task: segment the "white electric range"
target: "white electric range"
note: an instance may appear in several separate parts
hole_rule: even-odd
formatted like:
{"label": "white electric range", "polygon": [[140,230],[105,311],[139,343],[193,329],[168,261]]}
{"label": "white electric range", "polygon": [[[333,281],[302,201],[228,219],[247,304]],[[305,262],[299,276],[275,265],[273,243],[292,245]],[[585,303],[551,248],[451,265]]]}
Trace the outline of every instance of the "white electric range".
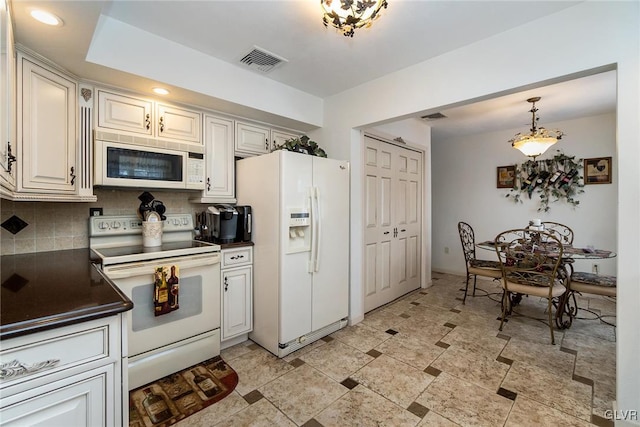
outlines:
{"label": "white electric range", "polygon": [[[137,216],[96,216],[89,219],[90,246],[92,261],[98,265],[109,279],[134,303],[133,309],[125,314],[126,321],[122,331],[127,337],[128,346],[123,346],[123,361],[124,377],[129,379],[124,391],[133,389],[218,355],[220,350],[220,245],[193,240],[194,223],[191,214],[169,214],[163,224],[162,246],[143,247],[142,222]],[[178,271],[177,307],[164,314],[156,315],[154,273],[158,267],[173,267]]]}

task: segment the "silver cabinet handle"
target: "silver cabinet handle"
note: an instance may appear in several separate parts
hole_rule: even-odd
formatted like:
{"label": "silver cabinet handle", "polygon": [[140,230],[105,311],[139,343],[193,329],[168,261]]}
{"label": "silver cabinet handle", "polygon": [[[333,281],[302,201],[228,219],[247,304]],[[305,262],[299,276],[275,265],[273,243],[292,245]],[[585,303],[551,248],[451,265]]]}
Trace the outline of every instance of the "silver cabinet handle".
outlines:
{"label": "silver cabinet handle", "polygon": [[224,282],[224,291],[226,292],[228,289],[228,281],[226,276],[225,275]]}
{"label": "silver cabinet handle", "polygon": [[232,259],[232,260],[244,258],[244,255],[238,255],[236,256],[231,256],[230,259]]}
{"label": "silver cabinet handle", "polygon": [[17,360],[12,361],[4,364],[0,364],[0,380],[5,379],[36,372],[40,370],[50,368],[54,366],[59,363],[59,359],[51,359],[42,362],[38,362],[30,366]]}
{"label": "silver cabinet handle", "polygon": [[159,131],[162,132],[164,131],[164,119],[162,115],[159,119]]}
{"label": "silver cabinet handle", "polygon": [[207,178],[207,191],[210,191],[211,189],[211,179],[209,178]]}
{"label": "silver cabinet handle", "polygon": [[146,114],[145,119],[145,126],[148,131],[150,128],[151,123],[150,118],[150,114]]}
{"label": "silver cabinet handle", "polygon": [[74,185],[76,177],[75,172],[75,170],[73,166],[70,169],[71,182],[69,183],[72,185]]}

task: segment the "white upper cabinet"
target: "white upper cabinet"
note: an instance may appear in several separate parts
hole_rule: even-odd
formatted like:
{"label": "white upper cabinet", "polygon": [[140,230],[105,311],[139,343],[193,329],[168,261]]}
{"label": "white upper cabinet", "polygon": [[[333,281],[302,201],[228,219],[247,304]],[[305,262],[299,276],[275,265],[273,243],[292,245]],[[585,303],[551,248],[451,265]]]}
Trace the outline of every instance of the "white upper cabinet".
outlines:
{"label": "white upper cabinet", "polygon": [[195,111],[163,104],[157,104],[156,109],[156,115],[157,119],[156,128],[157,132],[156,134],[159,139],[179,140],[201,144],[201,114]]}
{"label": "white upper cabinet", "polygon": [[189,199],[193,202],[202,203],[235,203],[235,172],[234,149],[234,123],[231,119],[210,115],[204,115],[204,133],[206,170],[205,189],[200,197]]}
{"label": "white upper cabinet", "polygon": [[271,136],[272,150],[281,145],[288,140],[294,138],[298,137],[299,135],[294,134],[272,129],[271,132]]}
{"label": "white upper cabinet", "polygon": [[270,136],[270,128],[256,124],[252,124],[241,122],[236,122],[236,137],[235,148],[236,152],[256,155],[269,153],[271,149]]}
{"label": "white upper cabinet", "polygon": [[97,130],[107,132],[123,133],[169,141],[184,142],[198,144],[202,144],[201,133],[202,114],[198,111],[163,103],[156,102],[140,97],[116,93],[98,88],[97,107]]}
{"label": "white upper cabinet", "polygon": [[247,156],[265,154],[272,151],[287,140],[298,136],[298,135],[270,128],[268,125],[264,125],[253,123],[242,122],[238,121],[236,124],[236,141],[235,148],[237,156]]}
{"label": "white upper cabinet", "polygon": [[98,113],[97,126],[105,131],[122,131],[134,133],[151,137],[153,133],[152,123],[153,103],[147,100],[98,90]]}
{"label": "white upper cabinet", "polygon": [[15,173],[16,169],[15,160],[16,145],[15,88],[15,62],[12,23],[8,7],[5,2],[0,2],[0,194],[15,189]]}
{"label": "white upper cabinet", "polygon": [[20,53],[18,57],[20,83],[18,97],[18,109],[22,112],[19,117],[18,136],[20,144],[17,155],[19,164],[17,192],[40,192],[62,194],[76,194],[76,178],[79,172],[76,162],[77,147],[76,134],[77,114],[76,83],[68,77],[35,61],[24,56]]}

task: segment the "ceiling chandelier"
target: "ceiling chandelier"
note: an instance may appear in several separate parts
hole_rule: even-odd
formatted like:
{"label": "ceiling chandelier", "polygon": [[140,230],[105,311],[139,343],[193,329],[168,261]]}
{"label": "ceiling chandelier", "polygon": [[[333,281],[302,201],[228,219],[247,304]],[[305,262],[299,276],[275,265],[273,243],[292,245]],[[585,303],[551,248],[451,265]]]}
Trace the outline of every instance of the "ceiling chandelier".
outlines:
{"label": "ceiling chandelier", "polygon": [[321,0],[321,6],[323,10],[323,23],[326,27],[330,24],[342,32],[344,36],[353,37],[355,29],[371,26],[372,22],[380,16],[380,11],[383,7],[387,9],[387,0]]}
{"label": "ceiling chandelier", "polygon": [[532,122],[529,134],[517,133],[510,141],[513,147],[519,150],[527,156],[534,158],[542,154],[550,147],[563,137],[563,132],[558,130],[548,130],[543,127],[537,127],[537,122],[539,119],[536,115],[537,109],[534,104],[542,98],[538,97],[533,97],[526,100],[532,104],[532,108],[529,110],[532,114]]}

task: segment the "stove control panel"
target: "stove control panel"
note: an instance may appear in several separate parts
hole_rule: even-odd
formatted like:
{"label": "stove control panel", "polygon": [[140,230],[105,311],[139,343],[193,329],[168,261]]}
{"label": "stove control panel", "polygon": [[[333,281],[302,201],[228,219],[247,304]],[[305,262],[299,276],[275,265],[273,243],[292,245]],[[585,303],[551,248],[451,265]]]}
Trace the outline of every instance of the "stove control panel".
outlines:
{"label": "stove control panel", "polygon": [[[142,234],[142,220],[136,216],[95,216],[89,218],[89,230],[90,236],[108,236],[134,234]],[[193,231],[194,227],[192,214],[171,214],[166,216],[167,218],[163,223],[163,233],[167,233],[183,231]]]}

